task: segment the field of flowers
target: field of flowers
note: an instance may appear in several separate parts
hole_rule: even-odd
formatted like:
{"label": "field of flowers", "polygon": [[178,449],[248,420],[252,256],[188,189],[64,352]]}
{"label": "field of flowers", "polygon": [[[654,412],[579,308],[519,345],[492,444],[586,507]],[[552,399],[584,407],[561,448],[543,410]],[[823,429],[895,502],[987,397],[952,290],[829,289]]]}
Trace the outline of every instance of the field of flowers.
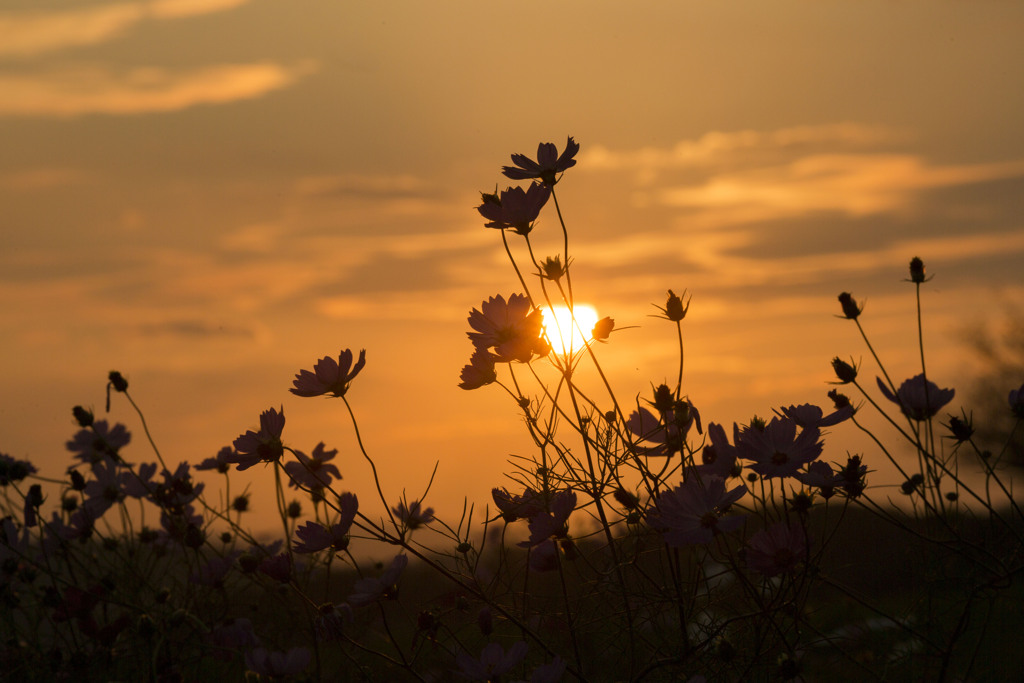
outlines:
{"label": "field of flowers", "polygon": [[[923,335],[917,335],[921,371],[911,378],[891,377],[862,324],[864,308],[851,293],[840,293],[836,311],[862,339],[868,360],[835,358],[831,405],[782,405],[731,428],[701,414],[685,393],[684,342],[689,295],[671,290],[653,310],[678,341],[678,365],[644,397],[619,396],[605,377],[600,356],[622,351],[610,343],[618,328],[611,317],[589,322],[575,307],[569,233],[555,192],[580,148],[570,136],[561,152],[551,142],[539,145],[535,159],[514,153],[503,175],[526,184],[482,195],[479,214],[501,240],[515,276],[514,293],[491,296],[468,314],[469,359],[459,378],[465,391],[502,391],[535,446],[532,456],[509,461],[512,487],[493,488],[493,505],[482,511],[467,503],[458,519],[443,520],[423,499],[387,500],[346,392],[367,363],[366,351],[341,350],[298,371],[290,391],[297,396],[334,398],[351,420],[353,441],[378,486],[368,491],[342,490],[335,455],[322,441],[309,453],[290,446],[283,408],[267,407],[258,425],[200,463],[165,461],[121,372],[108,373],[106,416],[75,406],[77,429],[66,443],[73,464],[63,473],[43,473],[30,462],[1,454],[0,659],[4,679],[26,681],[195,681],[200,680],[417,681],[998,681],[1018,678],[1024,661],[1016,645],[1024,612],[1024,516],[1007,481],[1008,449],[985,449],[975,440],[972,414],[944,414],[956,392],[929,379]],[[232,473],[257,467],[274,479],[279,538],[261,541],[241,520],[252,504],[248,492],[231,492]],[[553,212],[563,233],[561,254],[536,255],[530,235],[541,211]],[[826,429],[840,445],[847,429],[867,432],[875,447],[861,454],[825,452]],[[930,279],[920,258],[911,259],[907,291],[920,302]],[[902,482],[896,490],[872,487],[872,472],[883,462],[896,469]],[[1006,412],[1024,420],[1024,385],[1008,382]],[[882,417],[888,429],[875,435],[860,418],[863,410]],[[598,395],[581,388],[582,375],[598,379]],[[365,512],[370,499],[386,516]]]}

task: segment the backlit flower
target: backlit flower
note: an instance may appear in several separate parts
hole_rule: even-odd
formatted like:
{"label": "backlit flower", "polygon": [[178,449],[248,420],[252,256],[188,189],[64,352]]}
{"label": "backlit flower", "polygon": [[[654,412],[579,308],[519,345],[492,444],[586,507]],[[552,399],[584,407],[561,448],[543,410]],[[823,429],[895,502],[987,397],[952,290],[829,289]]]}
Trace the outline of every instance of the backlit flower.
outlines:
{"label": "backlit flower", "polygon": [[423,526],[433,521],[433,509],[428,507],[422,510],[420,501],[414,501],[407,506],[405,501],[400,501],[398,505],[392,508],[392,511],[400,523],[403,527],[412,530]]}
{"label": "backlit flower", "polygon": [[831,413],[825,417],[821,408],[811,404],[802,404],[798,406],[791,405],[787,408],[782,408],[778,413],[792,420],[801,428],[810,429],[832,426],[852,417],[854,413],[853,405],[848,405]]}
{"label": "backlit flower", "polygon": [[925,378],[924,374],[919,374],[902,383],[894,395],[881,378],[875,378],[880,390],[886,398],[900,406],[901,412],[912,420],[921,421],[933,417],[942,408],[952,400],[955,394],[955,389],[940,389],[936,384]]}
{"label": "backlit flower", "polygon": [[533,230],[533,224],[552,193],[549,187],[533,182],[525,192],[521,187],[510,187],[502,191],[497,200],[488,198],[477,209],[480,214],[489,221],[484,227],[499,229],[510,229],[520,235],[527,235]]}
{"label": "backlit flower", "polygon": [[328,462],[338,454],[337,449],[327,450],[324,443],[320,441],[314,449],[310,457],[299,451],[295,451],[296,461],[292,461],[285,464],[285,470],[292,480],[288,484],[297,488],[300,486],[312,489],[327,487],[334,481],[343,478],[336,466]]}
{"label": "backlit flower", "polygon": [[514,180],[520,180],[536,178],[541,179],[547,186],[553,186],[558,180],[556,175],[574,166],[576,162],[574,158],[581,147],[574,140],[570,135],[567,140],[566,148],[559,157],[557,147],[552,143],[539,143],[536,162],[521,154],[510,155],[514,166],[506,166],[501,170],[505,176]]}
{"label": "backlit flower", "polygon": [[389,566],[380,577],[359,579],[354,585],[352,592],[348,598],[348,603],[353,606],[361,606],[370,604],[382,598],[393,594],[396,590],[396,586],[399,576],[408,564],[408,555],[400,554],[394,558]]}
{"label": "backlit flower", "polygon": [[37,473],[37,468],[30,462],[26,460],[18,460],[6,454],[0,453],[0,487],[4,487],[8,485],[12,482],[20,482],[30,475]]}
{"label": "backlit flower", "polygon": [[260,462],[270,462],[280,459],[284,452],[281,436],[285,422],[285,418],[282,407],[281,411],[271,408],[260,415],[260,432],[250,430],[235,439],[233,443],[236,453],[228,457],[230,461],[238,464],[237,470],[242,471]]}
{"label": "backlit flower", "polygon": [[478,388],[497,381],[497,375],[495,369],[495,357],[484,349],[476,348],[473,353],[468,364],[464,366],[460,374],[461,381],[458,386],[463,389],[470,390]]}
{"label": "backlit flower", "polygon": [[724,479],[734,475],[737,470],[737,449],[729,443],[724,429],[721,425],[711,422],[708,427],[708,435],[711,442],[704,447],[702,454],[702,464],[696,467],[695,471],[702,477],[717,476]]}
{"label": "backlit flower", "polygon": [[640,454],[654,456],[669,456],[682,451],[690,428],[695,425],[698,432],[702,432],[699,411],[688,401],[675,401],[674,408],[664,411],[660,420],[648,410],[642,407],[637,411],[633,411],[626,423],[626,428],[640,439],[656,445],[652,446],[639,445],[635,447]]}
{"label": "backlit flower", "polygon": [[753,461],[750,469],[765,477],[778,477],[793,476],[805,465],[816,459],[822,453],[823,445],[819,439],[820,431],[816,428],[811,429],[803,428],[797,435],[797,423],[789,418],[773,417],[771,421],[762,428],[750,426],[739,432],[735,439],[739,457]]}
{"label": "backlit flower", "polygon": [[805,529],[798,523],[777,522],[771,526],[756,533],[748,540],[746,551],[747,565],[753,570],[768,578],[792,571],[807,559],[810,540]]}
{"label": "backlit flower", "polygon": [[568,533],[567,520],[575,508],[577,500],[576,494],[570,490],[563,490],[552,495],[549,506],[549,511],[541,509],[534,513],[529,520],[530,538],[518,544],[522,547],[529,547],[538,545],[551,538],[565,538]]}
{"label": "backlit flower", "polygon": [[534,354],[541,356],[547,355],[550,349],[542,337],[543,317],[540,310],[531,308],[530,300],[525,295],[511,294],[507,302],[501,295],[492,297],[487,301],[483,302],[480,310],[473,309],[468,318],[469,325],[476,331],[467,334],[477,349],[493,349],[495,362],[529,362]]}
{"label": "backlit flower", "polygon": [[353,367],[353,354],[348,348],[340,352],[337,362],[331,357],[321,358],[314,366],[313,372],[301,369],[293,381],[294,387],[290,389],[291,393],[304,397],[311,397],[325,395],[340,397],[345,395],[353,378],[362,370],[365,364],[365,350],[361,350],[358,360]]}
{"label": "backlit flower", "polygon": [[647,519],[652,528],[660,532],[668,545],[678,547],[694,544],[705,544],[711,542],[716,534],[732,531],[743,525],[743,516],[723,517],[728,508],[747,493],[747,488],[742,484],[727,492],[724,480],[718,477],[702,478],[698,476],[692,476],[675,488],[661,493],[647,511]]}
{"label": "backlit flower", "polygon": [[506,522],[512,522],[518,519],[528,519],[544,510],[543,500],[537,492],[527,487],[522,495],[513,495],[503,488],[492,488],[492,497]]}
{"label": "backlit flower", "polygon": [[119,449],[130,442],[131,436],[124,426],[119,423],[110,428],[106,420],[95,421],[91,428],[82,429],[75,434],[74,438],[66,443],[66,448],[73,453],[74,457],[91,466],[107,459],[120,463]]}

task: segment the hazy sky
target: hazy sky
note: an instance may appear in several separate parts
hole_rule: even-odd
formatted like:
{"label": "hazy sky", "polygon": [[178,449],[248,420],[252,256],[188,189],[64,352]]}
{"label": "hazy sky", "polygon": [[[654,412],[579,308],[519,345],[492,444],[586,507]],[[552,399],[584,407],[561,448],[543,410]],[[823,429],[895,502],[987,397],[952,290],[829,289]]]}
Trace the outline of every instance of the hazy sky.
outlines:
{"label": "hazy sky", "polygon": [[[626,401],[676,374],[673,328],[649,316],[669,288],[691,291],[685,389],[707,420],[728,423],[795,402],[824,402],[832,355],[866,356],[852,325],[835,317],[839,291],[868,302],[864,320],[899,378],[916,374],[912,286],[902,283],[910,257],[920,255],[934,276],[925,304],[933,377],[943,386],[961,386],[972,370],[961,336],[1024,300],[1024,3],[1006,1],[606,2],[355,2],[339,0],[191,0],[39,2],[7,0],[0,11],[0,333],[0,451],[63,472],[75,403],[103,410],[106,371],[124,371],[167,460],[198,462],[255,424],[262,409],[284,405],[287,443],[308,452],[320,439],[339,449],[346,486],[371,498],[342,405],[288,395],[293,373],[342,348],[367,349],[367,366],[349,394],[391,497],[420,495],[435,460],[441,460],[431,504],[449,510],[455,495],[482,501],[501,478],[507,455],[530,453],[515,407],[494,387],[466,393],[457,387],[459,369],[469,358],[466,313],[487,297],[520,290],[497,235],[475,212],[480,191],[510,184],[498,173],[511,152],[535,155],[537,143],[575,137],[583,151],[557,188],[570,232],[577,298],[632,329],[616,333],[600,355]],[[121,400],[111,415],[134,431],[129,461],[151,461],[140,425]],[[534,232],[538,249],[556,254],[562,238],[550,207]],[[839,429],[827,442],[825,459],[841,459],[852,446]]]}

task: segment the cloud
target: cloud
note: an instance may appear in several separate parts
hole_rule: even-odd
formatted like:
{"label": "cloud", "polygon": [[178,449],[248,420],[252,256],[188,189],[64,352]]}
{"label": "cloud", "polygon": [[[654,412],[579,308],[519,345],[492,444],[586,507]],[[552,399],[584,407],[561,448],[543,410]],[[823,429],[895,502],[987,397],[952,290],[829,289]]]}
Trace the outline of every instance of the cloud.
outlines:
{"label": "cloud", "polygon": [[87,182],[88,176],[84,172],[70,168],[54,167],[41,167],[9,172],[0,174],[0,189],[18,191],[16,192],[45,190]]}
{"label": "cloud", "polygon": [[615,151],[600,145],[592,146],[581,151],[579,168],[595,171],[629,170],[639,172],[646,181],[653,180],[657,172],[670,169],[701,168],[734,160],[741,152],[753,157],[756,153],[789,151],[809,148],[820,149],[823,145],[862,148],[909,138],[908,134],[890,127],[868,125],[852,122],[840,122],[831,124],[794,126],[770,131],[745,130],[728,132],[712,131],[695,140],[682,140],[670,149],[650,147],[629,151]]}
{"label": "cloud", "polygon": [[98,67],[64,68],[35,76],[21,75],[0,76],[0,115],[69,117],[97,113],[118,115],[175,111],[202,104],[220,104],[263,96],[269,92],[289,86],[315,69],[315,65],[309,62],[291,66],[268,62],[245,64],[222,64],[185,71],[174,71],[158,68],[134,68],[121,73]]}
{"label": "cloud", "polygon": [[659,203],[670,207],[713,210],[717,221],[731,223],[776,219],[824,211],[833,211],[858,216],[901,211],[910,208],[921,191],[1024,176],[1024,160],[984,164],[933,166],[914,154],[816,154],[799,158],[785,165],[739,170],[713,175],[701,184],[663,189],[655,193]]}
{"label": "cloud", "polygon": [[31,57],[53,51],[99,44],[114,38],[145,19],[175,19],[228,10],[246,4],[249,0],[156,0],[148,3],[132,2],[110,3],[94,7],[59,11],[34,11],[0,14],[0,56]]}

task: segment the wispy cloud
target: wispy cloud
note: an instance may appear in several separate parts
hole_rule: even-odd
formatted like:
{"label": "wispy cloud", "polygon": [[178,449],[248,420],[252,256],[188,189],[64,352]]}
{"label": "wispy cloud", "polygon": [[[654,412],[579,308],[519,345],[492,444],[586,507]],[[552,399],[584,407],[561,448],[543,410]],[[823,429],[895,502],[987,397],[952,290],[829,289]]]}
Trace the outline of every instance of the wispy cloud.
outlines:
{"label": "wispy cloud", "polygon": [[905,154],[816,154],[802,157],[784,165],[740,170],[714,175],[700,184],[660,190],[656,195],[659,202],[670,207],[714,210],[719,221],[732,222],[773,219],[823,211],[834,211],[856,216],[899,211],[911,207],[921,191],[1024,176],[1024,160],[996,163],[934,166],[917,156]]}
{"label": "wispy cloud", "polygon": [[0,13],[0,56],[31,57],[59,50],[100,44],[116,37],[145,19],[173,19],[200,15],[227,10],[246,4],[249,0],[156,0],[148,3],[138,2],[109,3],[93,7],[54,11],[33,11]]}
{"label": "wispy cloud", "polygon": [[67,68],[34,75],[0,75],[0,115],[70,117],[96,113],[116,115],[174,111],[201,104],[219,104],[259,97],[292,84],[315,69],[316,64],[309,62],[291,66],[268,62],[245,64],[222,64],[184,71],[175,71],[159,68],[135,68],[120,72],[98,67]]}

